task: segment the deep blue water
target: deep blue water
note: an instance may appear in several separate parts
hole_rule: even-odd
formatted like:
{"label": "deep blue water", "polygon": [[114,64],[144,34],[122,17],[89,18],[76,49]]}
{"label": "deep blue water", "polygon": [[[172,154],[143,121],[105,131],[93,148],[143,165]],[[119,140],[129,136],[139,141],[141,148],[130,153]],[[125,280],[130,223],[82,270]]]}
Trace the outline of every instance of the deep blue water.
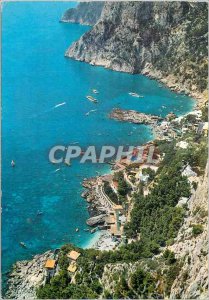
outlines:
{"label": "deep blue water", "polygon": [[[2,266],[3,272],[8,271],[12,263],[18,260],[29,258],[33,255],[61,245],[67,242],[72,242],[80,246],[85,246],[93,236],[82,229],[86,228],[85,222],[88,215],[86,202],[80,197],[82,179],[89,176],[95,175],[97,171],[104,173],[108,170],[107,165],[80,164],[75,160],[70,168],[62,165],[60,171],[54,172],[59,167],[49,163],[48,158],[49,149],[56,144],[67,145],[73,142],[79,142],[81,146],[95,145],[99,148],[103,145],[139,145],[151,139],[152,135],[149,127],[118,122],[108,119],[107,115],[113,107],[138,110],[143,112],[164,115],[173,110],[178,115],[188,112],[194,104],[193,100],[183,95],[177,95],[164,87],[160,87],[158,82],[139,75],[131,75],[112,71],[64,58],[64,53],[68,46],[90,28],[76,24],[69,24],[59,23],[59,19],[65,10],[76,4],[63,2],[23,3],[5,3],[3,7],[2,36],[2,169]],[[99,90],[97,105],[91,103],[84,97],[90,93],[92,87]],[[129,90],[139,92],[144,98],[135,98],[128,95]],[[97,112],[91,114],[87,117],[84,113],[97,108]],[[20,248],[19,241],[26,243],[27,249]],[[14,169],[10,164],[12,159],[17,163]],[[44,212],[43,216],[37,216],[38,209]],[[58,104],[66,101],[66,105],[54,108]],[[80,228],[80,233],[75,232],[76,227]],[[161,105],[167,106],[164,110]],[[132,131],[133,135],[127,135]]]}

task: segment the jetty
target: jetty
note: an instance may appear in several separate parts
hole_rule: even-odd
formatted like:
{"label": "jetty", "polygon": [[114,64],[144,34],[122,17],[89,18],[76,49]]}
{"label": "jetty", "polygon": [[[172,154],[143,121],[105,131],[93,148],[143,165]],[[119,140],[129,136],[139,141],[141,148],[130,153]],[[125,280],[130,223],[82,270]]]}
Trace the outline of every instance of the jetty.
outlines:
{"label": "jetty", "polygon": [[135,111],[136,110],[123,110],[119,108],[116,108],[112,110],[112,111],[109,115],[110,118],[116,120],[129,122],[137,124],[144,124],[151,125],[155,124],[159,121],[162,121],[163,119],[164,118],[155,115],[147,114]]}

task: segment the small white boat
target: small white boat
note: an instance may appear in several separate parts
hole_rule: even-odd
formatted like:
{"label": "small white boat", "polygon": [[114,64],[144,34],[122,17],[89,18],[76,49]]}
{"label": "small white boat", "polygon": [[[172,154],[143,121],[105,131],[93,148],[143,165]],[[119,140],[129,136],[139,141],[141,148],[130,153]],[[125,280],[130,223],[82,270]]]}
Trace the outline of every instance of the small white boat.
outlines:
{"label": "small white boat", "polygon": [[15,163],[13,159],[11,162],[11,166],[14,167],[15,165]]}
{"label": "small white boat", "polygon": [[20,244],[20,246],[24,247],[22,248],[27,248],[26,244],[23,242],[18,243]]}
{"label": "small white boat", "polygon": [[98,103],[98,100],[91,96],[86,96],[86,98],[90,101],[94,103]]}
{"label": "small white boat", "polygon": [[129,95],[135,97],[139,98],[143,98],[144,96],[138,94],[133,92],[129,92]]}
{"label": "small white boat", "polygon": [[91,91],[96,94],[100,93],[97,91],[99,90],[94,89]]}

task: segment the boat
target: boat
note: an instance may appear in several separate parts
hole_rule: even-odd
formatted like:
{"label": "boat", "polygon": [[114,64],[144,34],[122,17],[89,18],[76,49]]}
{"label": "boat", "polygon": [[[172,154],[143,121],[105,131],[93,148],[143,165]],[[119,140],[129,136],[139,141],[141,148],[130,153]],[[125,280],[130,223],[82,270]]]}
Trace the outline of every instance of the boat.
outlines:
{"label": "boat", "polygon": [[99,90],[94,89],[91,91],[96,94],[100,93],[97,91]]}
{"label": "boat", "polygon": [[79,232],[79,228],[75,228],[77,229],[74,231]]}
{"label": "boat", "polygon": [[130,95],[134,97],[140,98],[144,98],[144,96],[137,93],[131,92],[129,92],[129,96]]}
{"label": "boat", "polygon": [[26,244],[23,242],[18,243],[20,244],[20,246],[24,247],[22,248],[27,248]]}
{"label": "boat", "polygon": [[96,232],[97,230],[97,228],[95,228],[91,230],[90,233],[92,234]]}
{"label": "boat", "polygon": [[89,232],[90,229],[84,229],[85,232]]}
{"label": "boat", "polygon": [[134,97],[140,97],[139,94],[133,92],[129,92],[129,96],[130,95]]}
{"label": "boat", "polygon": [[13,159],[11,162],[11,166],[14,167],[15,165],[15,163]]}
{"label": "boat", "polygon": [[90,101],[94,103],[98,103],[98,100],[91,96],[86,96],[86,98]]}

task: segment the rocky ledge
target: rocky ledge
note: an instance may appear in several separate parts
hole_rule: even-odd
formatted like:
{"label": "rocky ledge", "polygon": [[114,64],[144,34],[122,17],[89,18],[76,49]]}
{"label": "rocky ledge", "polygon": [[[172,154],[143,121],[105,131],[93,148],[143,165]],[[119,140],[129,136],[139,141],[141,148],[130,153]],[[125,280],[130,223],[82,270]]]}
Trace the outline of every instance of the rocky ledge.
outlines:
{"label": "rocky ledge", "polygon": [[28,261],[20,261],[16,263],[13,267],[11,274],[9,276],[8,285],[8,289],[5,296],[8,299],[32,299],[36,298],[36,288],[41,285],[44,281],[44,273],[45,271],[43,267],[46,260],[52,257],[53,253],[50,251],[48,251],[43,254],[34,256],[32,260]]}
{"label": "rocky ledge", "polygon": [[85,25],[94,25],[98,20],[101,15],[102,10],[104,5],[104,2],[99,2],[96,1],[92,2],[83,2],[79,3],[77,7],[68,9],[64,14],[61,19],[61,22],[70,23],[79,23]]}
{"label": "rocky ledge", "polygon": [[137,124],[145,124],[149,125],[154,124],[159,121],[161,121],[164,119],[160,117],[155,115],[141,113],[134,110],[123,110],[119,108],[115,108],[110,114],[109,116],[112,120],[113,119],[121,121],[125,121]]}

